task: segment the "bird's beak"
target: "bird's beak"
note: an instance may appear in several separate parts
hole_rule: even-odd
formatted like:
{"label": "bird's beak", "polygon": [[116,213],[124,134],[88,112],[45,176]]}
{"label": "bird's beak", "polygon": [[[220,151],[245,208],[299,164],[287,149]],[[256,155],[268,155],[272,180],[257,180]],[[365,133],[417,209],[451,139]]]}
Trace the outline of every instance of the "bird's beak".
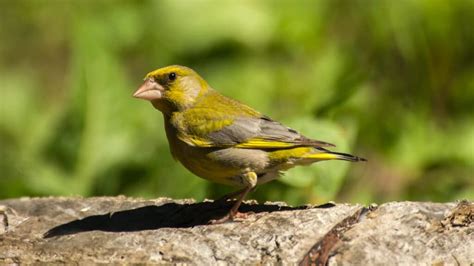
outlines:
{"label": "bird's beak", "polygon": [[152,79],[146,79],[144,83],[134,92],[133,97],[137,98],[151,101],[161,99],[163,95],[164,89],[163,87]]}

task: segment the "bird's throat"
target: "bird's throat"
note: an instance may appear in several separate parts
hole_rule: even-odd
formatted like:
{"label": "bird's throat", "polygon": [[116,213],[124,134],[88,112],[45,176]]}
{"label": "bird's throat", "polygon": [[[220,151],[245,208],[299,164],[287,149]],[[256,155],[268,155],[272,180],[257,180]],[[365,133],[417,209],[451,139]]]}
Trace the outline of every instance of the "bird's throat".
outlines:
{"label": "bird's throat", "polygon": [[155,109],[159,110],[160,111],[165,115],[166,115],[170,116],[172,112],[174,112],[176,108],[173,108],[173,105],[167,101],[160,99],[161,100],[157,100],[151,101],[151,102]]}

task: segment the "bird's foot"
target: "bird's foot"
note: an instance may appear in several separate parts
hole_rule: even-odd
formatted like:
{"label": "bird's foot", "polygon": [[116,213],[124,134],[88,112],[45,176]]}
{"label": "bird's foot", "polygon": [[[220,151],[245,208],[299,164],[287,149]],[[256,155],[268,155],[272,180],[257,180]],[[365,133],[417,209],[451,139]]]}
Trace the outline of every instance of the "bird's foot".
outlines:
{"label": "bird's foot", "polygon": [[217,224],[221,224],[229,222],[237,221],[241,221],[247,219],[250,214],[253,214],[253,212],[248,212],[244,213],[240,212],[233,213],[235,214],[230,213],[219,219],[214,219],[209,222],[209,224],[213,224],[213,225]]}
{"label": "bird's foot", "polygon": [[233,219],[229,214],[228,214],[223,217],[219,219],[213,219],[209,221],[209,224],[213,225],[226,223],[234,220]]}

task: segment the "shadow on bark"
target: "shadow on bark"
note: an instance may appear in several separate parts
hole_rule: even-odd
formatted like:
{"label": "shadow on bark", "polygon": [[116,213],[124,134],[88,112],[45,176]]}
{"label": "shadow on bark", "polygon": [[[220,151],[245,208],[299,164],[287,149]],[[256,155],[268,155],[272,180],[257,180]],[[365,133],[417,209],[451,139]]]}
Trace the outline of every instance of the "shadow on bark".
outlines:
{"label": "shadow on bark", "polygon": [[[125,232],[133,231],[152,230],[163,228],[184,228],[207,224],[213,219],[219,218],[226,215],[233,203],[230,201],[226,202],[207,202],[188,204],[169,203],[159,206],[151,205],[134,209],[108,213],[103,215],[96,215],[87,217],[56,226],[44,234],[44,238],[67,235],[90,231]],[[243,203],[238,210],[241,212],[251,212],[256,213],[265,212],[286,211],[307,209],[307,206],[294,207],[265,204],[249,204]],[[336,205],[331,203],[327,203],[314,208],[330,208]]]}

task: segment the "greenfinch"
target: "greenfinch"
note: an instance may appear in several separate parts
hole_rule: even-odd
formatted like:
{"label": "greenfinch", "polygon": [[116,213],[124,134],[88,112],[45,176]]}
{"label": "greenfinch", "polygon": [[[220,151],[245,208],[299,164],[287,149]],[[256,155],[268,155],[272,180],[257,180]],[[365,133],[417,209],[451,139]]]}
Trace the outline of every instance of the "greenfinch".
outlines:
{"label": "greenfinch", "polygon": [[236,201],[228,214],[216,222],[222,222],[245,216],[237,210],[245,196],[258,185],[268,182],[278,177],[283,171],[298,165],[307,165],[320,161],[328,160],[365,161],[365,159],[345,153],[333,152],[323,147],[335,146],[326,142],[310,139],[246,105],[219,93],[211,87],[203,78],[190,68],[177,65],[172,65],[155,70],[147,74],[142,85],[134,92],[133,97],[150,101],[155,108],[162,112],[164,119],[164,125],[172,156],[179,161],[190,171],[198,176],[211,181],[241,188],[231,197],[236,197]]}

